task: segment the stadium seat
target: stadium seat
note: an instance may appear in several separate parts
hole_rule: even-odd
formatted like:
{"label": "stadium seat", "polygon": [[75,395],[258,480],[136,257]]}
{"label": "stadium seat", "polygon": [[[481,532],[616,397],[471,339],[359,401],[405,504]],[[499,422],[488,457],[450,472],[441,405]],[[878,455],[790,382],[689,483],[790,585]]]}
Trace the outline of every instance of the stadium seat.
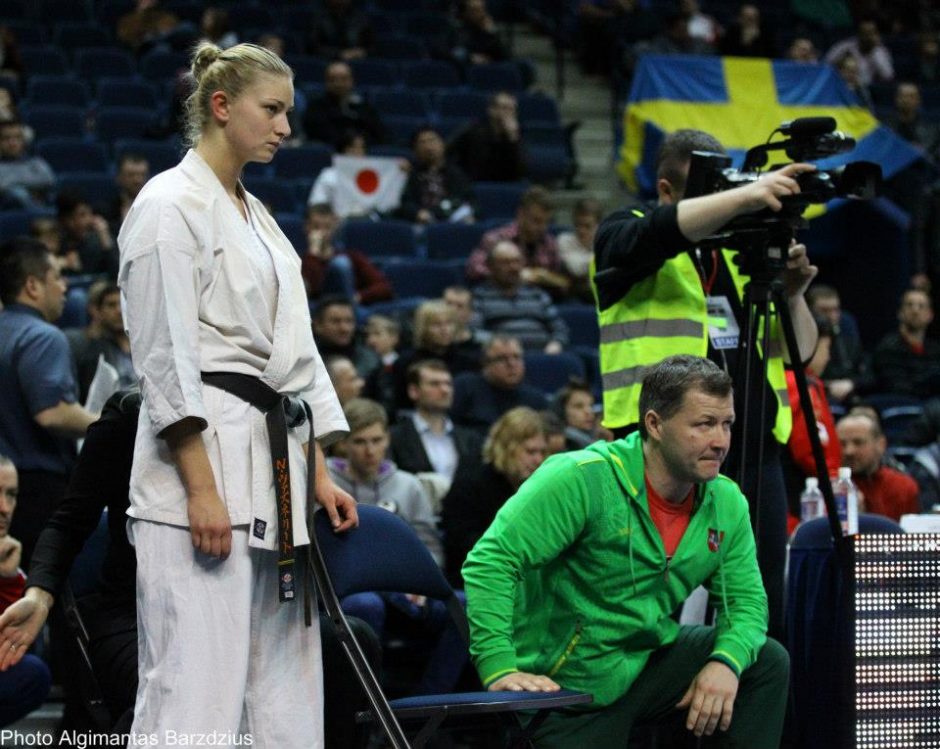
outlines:
{"label": "stadium seat", "polygon": [[274,161],[274,171],[277,176],[289,179],[299,179],[314,180],[321,171],[332,164],[333,150],[324,144],[310,142],[300,147],[284,149]]}
{"label": "stadium seat", "polygon": [[105,147],[99,143],[90,142],[79,137],[62,136],[42,139],[37,146],[36,153],[47,161],[56,173],[78,172],[106,174],[110,171],[111,163]]}
{"label": "stadium seat", "polygon": [[428,124],[427,118],[418,116],[385,116],[382,119],[388,138],[396,144],[405,147],[410,146],[413,136],[418,129]]}
{"label": "stadium seat", "polygon": [[30,47],[43,45],[47,39],[46,34],[41,25],[34,21],[21,19],[17,20],[10,19],[7,15],[9,3],[5,3],[3,11],[0,11],[0,16],[4,19],[2,22],[13,34],[17,41],[18,45]]}
{"label": "stadium seat", "polygon": [[474,248],[479,244],[485,229],[478,224],[450,223],[436,223],[428,226],[426,230],[427,250],[428,257],[432,259],[466,259]]}
{"label": "stadium seat", "polygon": [[424,59],[428,57],[428,51],[424,42],[419,38],[403,34],[387,34],[379,36],[376,42],[374,54],[376,58],[398,60],[413,60]]}
{"label": "stadium seat", "polygon": [[149,81],[156,81],[175,80],[178,74],[189,69],[189,59],[185,53],[159,50],[151,50],[143,55],[139,60],[138,67],[140,74]]}
{"label": "stadium seat", "polygon": [[295,80],[297,84],[305,87],[310,84],[321,84],[323,82],[328,61],[322,58],[303,55],[291,55],[287,57],[286,61],[294,71],[295,75]]}
{"label": "stadium seat", "polygon": [[418,118],[428,121],[430,117],[430,109],[428,99],[422,92],[408,91],[392,91],[385,90],[373,92],[368,99],[379,114],[383,121],[389,117],[399,117]]}
{"label": "stadium seat", "polygon": [[118,197],[118,190],[113,177],[109,174],[97,172],[64,172],[57,175],[57,182],[59,191],[74,191],[81,195],[96,207],[108,205]]}
{"label": "stadium seat", "polygon": [[178,164],[183,154],[182,146],[178,143],[145,139],[123,138],[115,141],[113,150],[116,160],[124,153],[133,153],[138,154],[146,158],[149,164],[151,175],[164,171]]}
{"label": "stadium seat", "polygon": [[90,105],[91,99],[91,93],[87,84],[83,81],[74,79],[70,76],[44,76],[37,75],[29,77],[26,83],[26,100],[32,104],[39,105],[51,104],[74,107],[83,109]]}
{"label": "stadium seat", "polygon": [[273,211],[299,213],[301,206],[298,202],[293,183],[273,177],[244,176],[244,183],[247,190],[264,203],[268,204]]}
{"label": "stadium seat", "polygon": [[371,257],[404,256],[417,256],[417,246],[414,228],[410,222],[397,220],[371,221],[346,221],[341,230],[341,238],[346,247],[360,251]]}
{"label": "stadium seat", "polygon": [[81,22],[77,23],[65,21],[55,25],[53,33],[53,43],[67,51],[76,50],[80,48],[106,47],[112,43],[111,36],[108,30],[98,23]]}
{"label": "stadium seat", "polygon": [[531,146],[527,145],[525,150],[526,168],[527,175],[533,182],[542,183],[549,183],[565,179],[570,175],[572,162],[566,148],[561,148],[554,146]]}
{"label": "stadium seat", "polygon": [[75,286],[67,289],[65,303],[62,314],[56,323],[61,329],[74,328],[84,328],[88,323],[87,307],[88,299],[88,292],[86,287]]}
{"label": "stadium seat", "polygon": [[445,89],[459,86],[461,81],[456,67],[449,63],[438,60],[421,60],[403,63],[403,79],[406,89]]}
{"label": "stadium seat", "polygon": [[15,209],[17,210],[0,211],[0,237],[7,238],[30,233],[31,224],[34,219],[42,217],[55,218],[54,210],[51,209],[47,211],[39,211],[23,209]]}
{"label": "stadium seat", "polygon": [[505,183],[499,182],[478,182],[473,185],[478,208],[477,215],[478,220],[499,219],[513,220],[522,195],[528,187],[528,183],[520,182]]}
{"label": "stadium seat", "polygon": [[556,101],[552,98],[540,93],[521,93],[518,97],[519,120],[524,128],[537,125],[542,126],[551,126],[560,127],[561,123],[560,115]]}
{"label": "stadium seat", "polygon": [[246,31],[260,29],[270,30],[278,25],[276,18],[270,7],[279,7],[281,3],[268,3],[239,2],[224,5],[224,9],[228,12],[230,26],[245,40],[247,36]]}
{"label": "stadium seat", "polygon": [[277,212],[275,215],[276,222],[281,230],[290,241],[298,255],[302,257],[306,254],[307,244],[307,237],[304,218],[295,212]]}
{"label": "stadium seat", "polygon": [[467,84],[473,89],[489,92],[505,91],[516,92],[523,90],[523,81],[518,66],[511,62],[471,65],[466,70]]}
{"label": "stadium seat", "polygon": [[133,77],[136,73],[136,66],[134,58],[130,53],[118,48],[103,47],[99,48],[85,48],[76,50],[74,67],[76,75],[91,82],[104,77]]}
{"label": "stadium seat", "polygon": [[423,296],[429,298],[439,298],[446,287],[463,283],[463,262],[459,260],[424,260],[417,264],[412,260],[397,260],[383,263],[382,269],[391,284],[396,296],[403,297]]}
{"label": "stadium seat", "polygon": [[158,100],[156,92],[152,84],[141,80],[135,80],[107,78],[98,80],[96,100],[99,106],[140,107],[154,109],[158,108]]}
{"label": "stadium seat", "polygon": [[435,98],[435,108],[440,118],[462,118],[468,120],[475,120],[485,115],[487,106],[487,96],[483,93],[471,91],[445,91],[439,91]]}
{"label": "stadium seat", "polygon": [[530,385],[540,390],[547,395],[552,395],[573,377],[585,379],[585,367],[581,358],[573,353],[564,351],[558,354],[550,354],[528,351],[524,353],[526,369],[525,382]]}
{"label": "stadium seat", "polygon": [[57,47],[51,45],[33,46],[28,47],[24,45],[20,49],[20,56],[25,70],[29,71],[30,75],[66,75],[70,73],[70,67],[64,52]]}
{"label": "stadium seat", "polygon": [[152,108],[123,106],[103,106],[98,108],[96,115],[95,133],[99,140],[108,143],[125,138],[141,138],[151,131],[159,116]]}
{"label": "stadium seat", "polygon": [[350,66],[353,72],[355,82],[358,87],[382,87],[393,88],[398,86],[400,78],[398,63],[392,60],[362,58],[350,61]]}
{"label": "stadium seat", "polygon": [[582,346],[596,349],[599,345],[599,334],[597,314],[595,307],[589,304],[568,303],[557,305],[558,312],[569,328],[569,338],[571,346]]}

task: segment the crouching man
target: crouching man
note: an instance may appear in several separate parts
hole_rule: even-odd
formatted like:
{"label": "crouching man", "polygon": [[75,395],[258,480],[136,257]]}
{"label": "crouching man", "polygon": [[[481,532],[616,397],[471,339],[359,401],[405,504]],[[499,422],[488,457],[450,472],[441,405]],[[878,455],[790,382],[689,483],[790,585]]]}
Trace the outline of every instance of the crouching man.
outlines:
{"label": "crouching man", "polygon": [[[626,747],[634,724],[684,719],[685,727],[697,736],[715,734],[718,746],[778,749],[787,696],[788,656],[780,644],[766,637],[767,601],[758,567],[747,501],[735,483],[718,473],[729,446],[734,415],[731,380],[716,364],[694,356],[673,356],[652,368],[645,376],[639,403],[639,431],[626,438],[551,457],[502,508],[463,566],[471,633],[471,653],[484,684],[491,690],[553,691],[563,687],[592,693],[595,701],[582,710],[553,713],[535,734],[538,747]],[[700,583],[708,587],[718,614],[715,627],[681,626],[671,616]]]}

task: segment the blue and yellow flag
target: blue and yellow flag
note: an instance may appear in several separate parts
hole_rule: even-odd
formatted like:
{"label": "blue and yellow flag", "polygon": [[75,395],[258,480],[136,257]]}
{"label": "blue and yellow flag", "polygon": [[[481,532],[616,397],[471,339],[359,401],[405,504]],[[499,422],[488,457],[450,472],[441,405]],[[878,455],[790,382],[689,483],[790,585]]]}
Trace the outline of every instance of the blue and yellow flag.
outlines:
{"label": "blue and yellow flag", "polygon": [[[639,59],[625,113],[624,138],[618,172],[632,191],[648,195],[655,195],[655,157],[664,134],[684,127],[706,131],[721,141],[739,168],[749,147],[764,143],[781,122],[802,117],[832,116],[836,119],[837,129],[858,140],[854,151],[816,163],[827,169],[849,161],[866,160],[880,164],[886,179],[921,157],[921,153],[888,128],[880,124],[870,111],[859,105],[853,95],[830,66],[761,59],[647,55]],[[771,154],[771,160],[787,160],[781,152]]]}

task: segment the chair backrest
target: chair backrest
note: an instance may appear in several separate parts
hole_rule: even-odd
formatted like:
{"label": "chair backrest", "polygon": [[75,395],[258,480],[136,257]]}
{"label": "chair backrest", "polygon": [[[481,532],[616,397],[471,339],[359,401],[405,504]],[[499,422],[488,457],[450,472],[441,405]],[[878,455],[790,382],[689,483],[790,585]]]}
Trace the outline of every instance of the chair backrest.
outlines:
{"label": "chair backrest", "polygon": [[409,260],[397,260],[383,264],[382,269],[391,284],[396,296],[407,297],[422,296],[430,298],[438,298],[447,287],[461,282],[463,278],[463,260],[441,260],[422,260],[416,263],[413,257]]}
{"label": "chair backrest", "polygon": [[477,224],[451,223],[437,223],[428,226],[426,232],[428,257],[435,259],[460,258],[467,258],[472,250],[479,245],[485,229]]}
{"label": "chair backrest", "polygon": [[523,194],[528,187],[527,183],[478,182],[473,186],[478,206],[478,219],[484,220],[489,219],[504,218],[510,221],[514,218]]}
{"label": "chair backrest", "polygon": [[88,172],[106,174],[110,167],[110,161],[104,147],[98,143],[89,142],[77,137],[64,137],[46,138],[39,143],[36,149],[36,153],[47,161],[56,173],[75,172]]}
{"label": "chair backrest", "polygon": [[565,385],[571,377],[586,378],[584,364],[580,357],[570,352],[564,351],[557,354],[547,354],[540,352],[525,352],[526,369],[525,382],[548,395],[552,394]]}
{"label": "chair backrest", "polygon": [[[818,549],[831,548],[832,540],[828,519],[823,517],[805,522],[798,526],[791,539],[790,544],[791,548]],[[866,534],[895,534],[904,532],[899,524],[887,517],[868,513],[860,513],[859,518],[859,532]]]}
{"label": "chair backrest", "polygon": [[29,78],[26,85],[26,99],[33,105],[46,105],[50,104],[84,108],[89,105],[91,97],[88,85],[83,81],[75,79],[69,76],[41,76],[37,75]]}
{"label": "chair backrest", "polygon": [[414,256],[417,252],[417,245],[413,225],[406,221],[394,220],[372,221],[346,221],[341,230],[341,235],[346,247],[361,251],[370,257],[381,256]]}

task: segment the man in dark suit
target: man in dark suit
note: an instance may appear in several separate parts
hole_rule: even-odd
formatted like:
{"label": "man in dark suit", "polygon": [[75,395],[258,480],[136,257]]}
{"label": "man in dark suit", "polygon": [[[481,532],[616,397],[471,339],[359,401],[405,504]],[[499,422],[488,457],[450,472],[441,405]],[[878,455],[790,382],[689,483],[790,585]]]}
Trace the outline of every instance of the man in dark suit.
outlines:
{"label": "man in dark suit", "polygon": [[475,430],[453,425],[448,415],[453,399],[453,377],[444,362],[434,359],[425,359],[414,363],[408,369],[406,375],[408,397],[414,405],[413,413],[405,415],[391,429],[390,456],[399,468],[414,474],[433,473],[443,477],[448,488],[458,471],[477,470],[481,464],[482,438]]}

